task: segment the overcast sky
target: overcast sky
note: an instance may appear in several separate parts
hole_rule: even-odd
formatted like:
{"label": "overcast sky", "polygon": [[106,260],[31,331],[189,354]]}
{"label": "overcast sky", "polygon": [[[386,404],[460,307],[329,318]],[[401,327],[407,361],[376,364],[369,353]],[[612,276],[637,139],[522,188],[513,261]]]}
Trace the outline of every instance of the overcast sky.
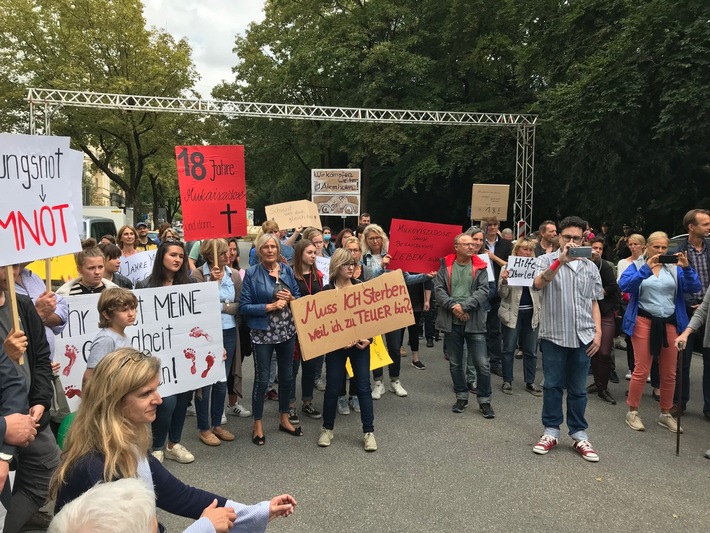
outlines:
{"label": "overcast sky", "polygon": [[263,6],[266,0],[183,0],[179,2],[172,0],[143,0],[145,8],[144,13],[148,27],[154,26],[165,30],[178,39],[186,37],[192,47],[192,57],[201,78],[196,84],[196,88],[203,98],[210,98],[211,89],[222,80],[233,80],[231,69],[237,60],[232,51],[236,34],[244,35],[249,22],[264,20]]}

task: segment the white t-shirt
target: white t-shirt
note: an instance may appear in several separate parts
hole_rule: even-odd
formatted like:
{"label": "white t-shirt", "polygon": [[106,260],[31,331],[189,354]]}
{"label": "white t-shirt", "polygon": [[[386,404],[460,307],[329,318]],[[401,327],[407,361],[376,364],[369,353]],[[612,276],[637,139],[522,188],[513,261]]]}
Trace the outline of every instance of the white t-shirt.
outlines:
{"label": "white t-shirt", "polygon": [[109,328],[102,328],[90,346],[90,353],[87,362],[87,368],[92,369],[96,367],[100,360],[110,353],[122,347],[131,347],[130,339],[124,335],[121,335]]}

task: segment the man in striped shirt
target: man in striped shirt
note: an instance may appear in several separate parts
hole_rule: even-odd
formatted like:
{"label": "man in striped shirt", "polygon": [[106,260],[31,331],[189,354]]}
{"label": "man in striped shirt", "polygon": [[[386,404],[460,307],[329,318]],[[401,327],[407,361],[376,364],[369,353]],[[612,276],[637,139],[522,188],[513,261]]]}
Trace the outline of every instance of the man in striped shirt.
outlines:
{"label": "man in striped shirt", "polygon": [[560,435],[560,426],[564,420],[562,408],[563,390],[567,389],[567,423],[570,435],[574,441],[573,447],[586,461],[599,462],[599,457],[589,442],[586,430],[588,426],[585,418],[586,402],[586,383],[590,365],[590,359],[599,349],[601,341],[601,316],[597,300],[603,299],[601,279],[597,268],[589,259],[572,257],[569,251],[581,245],[586,224],[581,218],[572,216],[561,221],[559,227],[560,250],[540,256],[537,260],[533,290],[542,290],[542,306],[539,339],[542,353],[544,377],[542,419],[545,429],[543,435],[532,449],[536,454],[546,454],[557,445]]}

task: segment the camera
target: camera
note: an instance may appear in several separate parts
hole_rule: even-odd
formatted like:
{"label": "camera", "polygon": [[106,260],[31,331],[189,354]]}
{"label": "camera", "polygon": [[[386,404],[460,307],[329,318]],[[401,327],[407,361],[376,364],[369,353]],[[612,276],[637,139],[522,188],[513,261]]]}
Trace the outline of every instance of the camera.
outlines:
{"label": "camera", "polygon": [[658,258],[658,263],[661,264],[677,264],[678,262],[678,256],[674,255],[664,254],[665,255],[660,255]]}
{"label": "camera", "polygon": [[589,246],[580,246],[578,247],[570,247],[568,253],[570,258],[592,258],[592,248]]}

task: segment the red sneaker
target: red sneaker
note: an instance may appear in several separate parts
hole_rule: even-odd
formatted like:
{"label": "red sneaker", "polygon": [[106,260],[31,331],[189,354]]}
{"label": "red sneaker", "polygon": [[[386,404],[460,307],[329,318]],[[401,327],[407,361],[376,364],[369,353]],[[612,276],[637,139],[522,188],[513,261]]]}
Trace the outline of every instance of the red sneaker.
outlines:
{"label": "red sneaker", "polygon": [[533,448],[533,452],[537,454],[543,455],[547,453],[558,444],[558,439],[552,436],[548,435],[542,435]]}
{"label": "red sneaker", "polygon": [[599,462],[599,457],[588,440],[583,440],[574,442],[573,449],[582,455],[585,460],[591,462]]}

